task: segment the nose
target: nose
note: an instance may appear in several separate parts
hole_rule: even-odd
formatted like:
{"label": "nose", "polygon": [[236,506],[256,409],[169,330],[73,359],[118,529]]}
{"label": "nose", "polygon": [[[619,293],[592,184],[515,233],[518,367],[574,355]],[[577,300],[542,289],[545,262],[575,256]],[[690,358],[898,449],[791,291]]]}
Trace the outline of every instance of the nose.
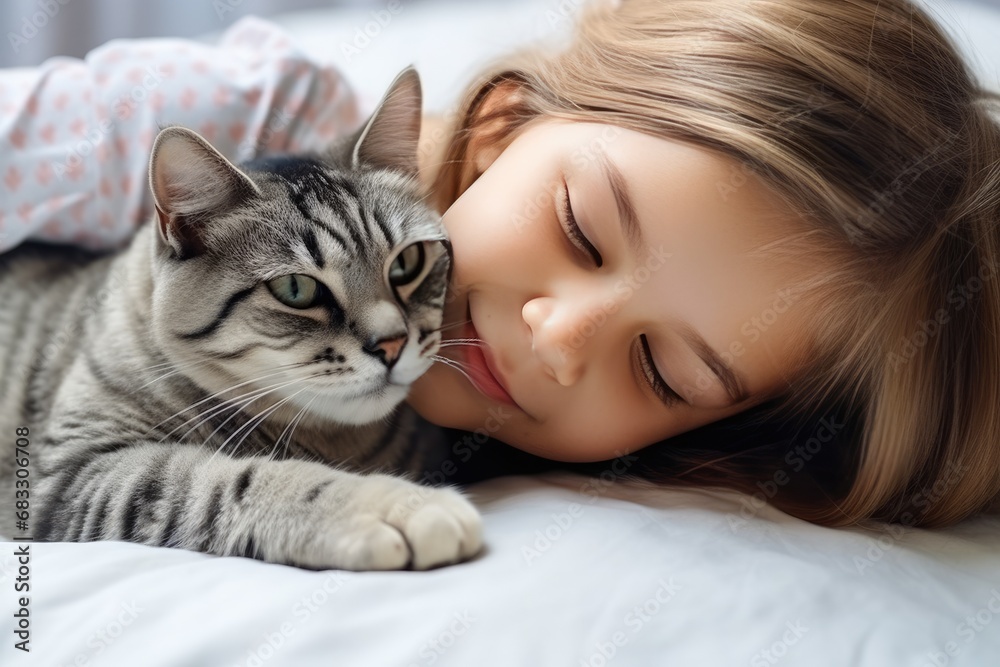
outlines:
{"label": "nose", "polygon": [[558,298],[545,296],[531,299],[522,306],[522,318],[531,331],[532,351],[541,362],[547,373],[563,386],[571,386],[582,377],[594,338],[607,318],[593,318],[583,299]]}
{"label": "nose", "polygon": [[406,334],[397,334],[379,339],[373,337],[364,345],[364,350],[369,353],[380,358],[387,368],[392,368],[399,356],[407,340]]}

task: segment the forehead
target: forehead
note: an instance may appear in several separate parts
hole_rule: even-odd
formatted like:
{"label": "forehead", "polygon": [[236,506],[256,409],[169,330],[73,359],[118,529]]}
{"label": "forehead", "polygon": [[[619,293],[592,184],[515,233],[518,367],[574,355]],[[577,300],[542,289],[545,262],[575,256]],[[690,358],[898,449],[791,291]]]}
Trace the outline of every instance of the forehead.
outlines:
{"label": "forehead", "polygon": [[442,237],[442,230],[433,213],[424,206],[409,180],[392,172],[381,170],[338,170],[309,157],[274,156],[240,165],[260,187],[263,196],[249,201],[236,212],[241,229],[242,249],[247,256],[272,265],[276,260],[295,265],[314,265],[320,268],[354,266],[361,272],[365,266],[377,266],[380,270],[386,256],[399,246],[419,240],[434,240]]}

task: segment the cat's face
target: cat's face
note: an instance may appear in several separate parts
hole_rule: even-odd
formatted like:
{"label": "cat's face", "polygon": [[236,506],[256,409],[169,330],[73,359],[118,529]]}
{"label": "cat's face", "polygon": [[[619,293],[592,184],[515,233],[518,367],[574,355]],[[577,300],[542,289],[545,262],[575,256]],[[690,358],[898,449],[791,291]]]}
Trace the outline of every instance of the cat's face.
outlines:
{"label": "cat's face", "polygon": [[247,383],[220,396],[224,399],[270,392],[247,410],[287,398],[286,405],[344,423],[367,423],[384,417],[406,397],[410,384],[429,368],[441,340],[440,327],[450,265],[446,236],[438,215],[423,203],[416,181],[416,142],[420,118],[419,81],[412,69],[400,75],[368,123],[321,155],[272,157],[234,166],[191,131],[168,127],[156,140],[151,161],[151,183],[157,203],[160,231],[155,252],[153,326],[159,344],[187,375],[212,392]]}

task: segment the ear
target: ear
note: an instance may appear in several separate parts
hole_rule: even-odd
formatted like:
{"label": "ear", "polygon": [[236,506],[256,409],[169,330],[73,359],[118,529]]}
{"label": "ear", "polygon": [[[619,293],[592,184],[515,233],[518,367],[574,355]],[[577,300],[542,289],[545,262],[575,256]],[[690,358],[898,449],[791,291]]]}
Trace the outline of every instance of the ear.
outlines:
{"label": "ear", "polygon": [[398,74],[368,120],[347,142],[350,153],[349,163],[352,168],[366,166],[396,170],[413,177],[418,176],[418,145],[421,123],[422,95],[419,75],[413,66],[408,66]]}
{"label": "ear", "polygon": [[172,248],[179,259],[186,259],[204,252],[204,229],[212,217],[223,213],[248,197],[261,194],[257,185],[198,134],[186,128],[173,125],[160,131],[154,142],[150,156],[149,179],[157,217],[160,239]]}
{"label": "ear", "polygon": [[514,115],[520,111],[523,100],[522,85],[515,80],[507,79],[494,84],[475,107],[468,125],[470,130],[466,154],[468,159],[463,170],[463,182],[471,182],[477,179],[503,151],[509,141],[501,141],[506,137]]}

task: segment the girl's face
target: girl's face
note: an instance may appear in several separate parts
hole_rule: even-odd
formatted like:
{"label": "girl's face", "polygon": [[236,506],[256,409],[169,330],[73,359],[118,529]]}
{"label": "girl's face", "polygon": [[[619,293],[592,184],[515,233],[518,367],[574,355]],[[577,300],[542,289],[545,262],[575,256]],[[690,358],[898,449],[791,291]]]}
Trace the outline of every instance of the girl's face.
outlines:
{"label": "girl's face", "polygon": [[[810,321],[805,304],[798,302],[793,283],[806,277],[747,253],[793,229],[793,219],[776,197],[739,165],[701,148],[603,124],[540,119],[529,124],[499,155],[478,154],[481,175],[443,215],[454,249],[453,283],[445,313],[443,356],[455,361],[436,364],[413,385],[408,401],[425,418],[439,425],[483,433],[541,457],[564,461],[603,461],[742,411],[779,393],[801,359],[790,358],[791,343],[799,341]],[[448,342],[470,338],[482,340],[482,348]]]}

